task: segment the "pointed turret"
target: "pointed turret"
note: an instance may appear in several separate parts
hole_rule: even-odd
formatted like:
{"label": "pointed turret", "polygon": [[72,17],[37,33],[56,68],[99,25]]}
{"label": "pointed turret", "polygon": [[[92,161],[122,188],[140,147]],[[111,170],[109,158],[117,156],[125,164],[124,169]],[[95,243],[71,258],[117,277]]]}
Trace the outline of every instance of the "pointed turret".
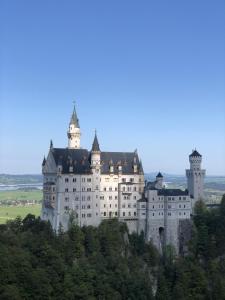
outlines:
{"label": "pointed turret", "polygon": [[92,146],[92,152],[99,152],[100,150],[99,144],[96,131],[95,130],[95,135],[94,140]]}
{"label": "pointed turret", "polygon": [[142,166],[142,162],[140,159],[139,166],[139,172],[140,174],[144,174],[143,165]]}
{"label": "pointed turret", "polygon": [[161,172],[159,172],[156,177],[157,178],[163,178],[163,174],[162,176]]}
{"label": "pointed turret", "polygon": [[54,141],[50,140],[50,149],[54,148],[53,147],[53,142]]}
{"label": "pointed turret", "polygon": [[74,107],[70,122],[70,124],[73,124],[76,128],[80,128],[79,124],[79,120],[76,113],[75,104]]}
{"label": "pointed turret", "polygon": [[192,150],[192,153],[188,156],[191,157],[202,157],[200,153],[195,149],[196,150]]}
{"label": "pointed turret", "polygon": [[45,166],[46,162],[46,160],[45,156],[44,156],[42,164],[42,166]]}
{"label": "pointed turret", "polygon": [[75,104],[74,107],[73,111],[69,125],[69,128],[67,133],[68,139],[68,148],[71,149],[80,149],[80,136],[81,136],[79,123],[79,119],[78,119],[75,107]]}

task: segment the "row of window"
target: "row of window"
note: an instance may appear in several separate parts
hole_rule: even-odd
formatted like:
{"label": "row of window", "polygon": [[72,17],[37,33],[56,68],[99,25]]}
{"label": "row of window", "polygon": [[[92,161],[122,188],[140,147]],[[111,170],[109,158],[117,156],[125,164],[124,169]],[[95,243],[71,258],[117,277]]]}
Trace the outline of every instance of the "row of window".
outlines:
{"label": "row of window", "polygon": [[[124,217],[128,216],[129,217],[138,215],[137,214],[136,212],[131,213],[133,212],[129,212],[125,213],[127,212],[122,212],[122,216]],[[107,212],[102,212],[102,214],[105,218],[107,216]],[[108,215],[110,218],[113,214],[113,212],[109,212]],[[115,212],[115,216],[119,215],[117,213],[117,212]]]}
{"label": "row of window", "polygon": [[[91,192],[92,190],[90,187],[86,188],[87,187],[82,187],[81,190],[82,192],[87,191],[87,192]],[[77,189],[75,188],[74,187],[72,191],[74,192],[77,192]],[[65,192],[69,192],[69,189],[67,188],[65,188]],[[96,186],[95,189],[98,190],[98,186]]]}
{"label": "row of window", "polygon": [[[153,200],[160,200],[164,201],[164,197],[157,197],[157,199],[155,199],[153,196],[152,200],[155,201]],[[172,200],[173,201],[177,200],[175,198],[175,197],[169,197],[167,198],[169,202],[170,201]],[[187,197],[183,197],[179,196],[179,200],[187,200]]]}
{"label": "row of window", "polygon": [[[186,208],[186,206],[184,203],[183,207],[181,206],[183,205],[179,204],[179,208],[185,208]],[[161,205],[159,204],[158,208],[164,208],[164,205]],[[169,208],[167,209],[169,209],[173,208],[172,207],[169,203],[167,207]],[[152,209],[156,208],[155,207],[155,205],[152,205]]]}
{"label": "row of window", "polygon": [[[188,217],[189,214],[185,212],[181,213],[183,212],[179,212],[179,216],[183,215],[187,215]],[[159,212],[158,214],[159,216],[163,216],[165,214],[163,212]],[[175,215],[173,213],[169,212],[168,211],[167,215],[170,216]],[[156,213],[152,213],[152,216],[156,216]]]}
{"label": "row of window", "polygon": [[[91,178],[82,178],[81,181],[84,182],[91,182]],[[77,182],[77,179],[76,178],[72,178],[72,182]],[[69,178],[65,178],[65,182],[69,183],[67,182],[69,182]]]}

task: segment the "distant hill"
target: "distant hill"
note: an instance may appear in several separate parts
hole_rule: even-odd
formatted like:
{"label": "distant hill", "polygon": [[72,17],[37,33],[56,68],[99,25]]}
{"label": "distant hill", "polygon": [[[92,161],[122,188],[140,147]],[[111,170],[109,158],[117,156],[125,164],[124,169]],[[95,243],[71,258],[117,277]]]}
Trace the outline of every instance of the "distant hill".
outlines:
{"label": "distant hill", "polygon": [[0,184],[6,184],[4,185],[13,184],[30,184],[41,183],[43,179],[43,176],[40,174],[34,174],[16,175],[4,174],[0,174]]}

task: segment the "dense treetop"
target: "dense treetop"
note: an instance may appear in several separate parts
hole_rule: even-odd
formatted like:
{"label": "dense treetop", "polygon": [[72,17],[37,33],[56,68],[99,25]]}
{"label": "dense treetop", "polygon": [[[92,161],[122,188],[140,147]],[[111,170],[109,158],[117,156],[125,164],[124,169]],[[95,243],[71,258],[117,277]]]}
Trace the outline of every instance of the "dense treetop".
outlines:
{"label": "dense treetop", "polygon": [[159,255],[157,251],[150,243],[146,244],[143,235],[133,234],[129,235],[126,225],[114,219],[102,222],[97,229],[91,226],[80,228],[71,220],[68,232],[59,231],[58,236],[54,233],[49,223],[44,222],[32,215],[28,215],[23,221],[19,218],[4,225],[0,225],[0,300],[39,299],[91,299],[126,299],[189,300],[212,299],[221,300],[225,298],[225,195],[218,209],[207,210],[203,203],[197,203],[195,212],[192,238],[190,242],[188,255],[175,257],[172,247],[167,247],[163,256]]}

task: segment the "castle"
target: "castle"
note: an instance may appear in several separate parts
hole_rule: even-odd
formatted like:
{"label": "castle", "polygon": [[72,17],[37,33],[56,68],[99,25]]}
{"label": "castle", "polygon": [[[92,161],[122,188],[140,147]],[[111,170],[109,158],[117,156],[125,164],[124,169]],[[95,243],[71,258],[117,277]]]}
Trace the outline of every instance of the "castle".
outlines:
{"label": "castle", "polygon": [[188,181],[188,189],[184,191],[177,189],[165,189],[162,176],[159,172],[154,182],[145,182],[142,164],[137,152],[102,152],[100,148],[96,132],[94,138],[91,151],[80,147],[81,132],[78,118],[74,107],[67,134],[68,138],[68,148],[54,148],[51,140],[48,156],[42,162],[43,182],[43,201],[41,219],[50,221],[54,230],[58,230],[61,225],[66,230],[72,212],[79,226],[98,226],[103,219],[116,218],[126,223],[130,232],[144,232],[147,241],[151,241],[161,250],[165,245],[172,244],[177,251],[179,247],[179,230],[181,222],[185,220],[190,220],[194,205],[196,201],[203,198],[203,180],[206,172],[201,169],[201,156],[195,149],[189,157],[190,169],[185,171]]}

